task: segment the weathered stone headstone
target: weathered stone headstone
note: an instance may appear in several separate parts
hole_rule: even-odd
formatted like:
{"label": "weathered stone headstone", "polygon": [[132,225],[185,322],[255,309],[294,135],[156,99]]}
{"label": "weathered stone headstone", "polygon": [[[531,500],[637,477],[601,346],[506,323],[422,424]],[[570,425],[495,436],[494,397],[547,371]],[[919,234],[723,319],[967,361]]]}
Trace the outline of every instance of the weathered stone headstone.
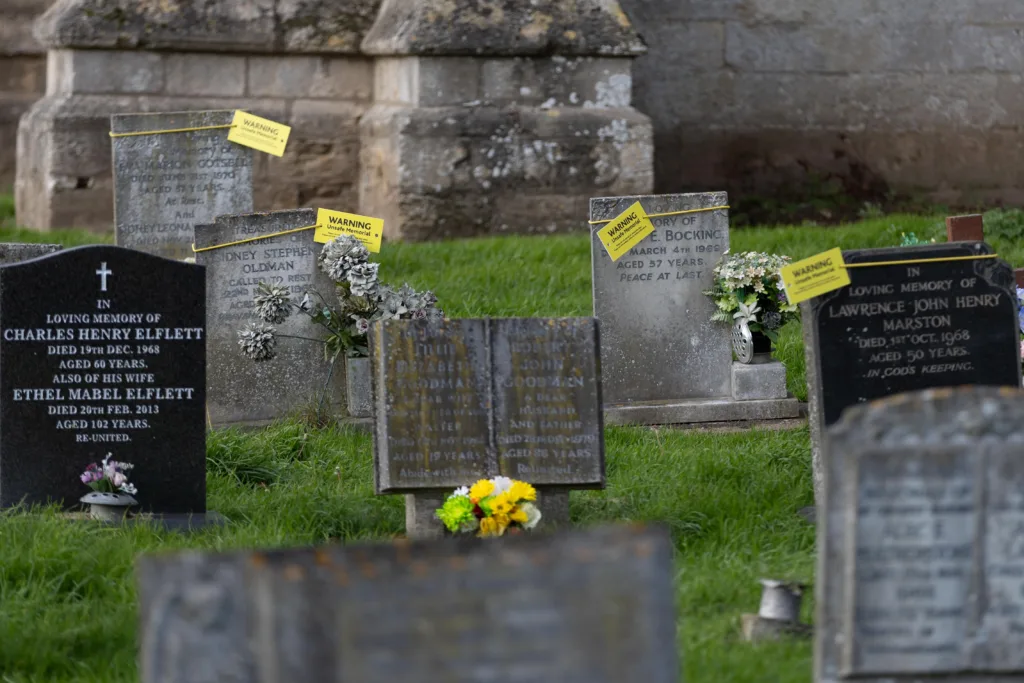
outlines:
{"label": "weathered stone headstone", "polygon": [[829,432],[829,456],[825,463],[825,510],[819,527],[815,681],[824,683],[855,679],[864,683],[893,683],[930,680],[994,682],[1018,680],[1024,671],[1024,475],[1020,454],[1024,436],[1024,394],[1016,389],[976,388],[926,390],[849,408]]}
{"label": "weathered stone headstone", "polygon": [[724,192],[714,193],[594,198],[589,207],[592,224],[592,261],[594,311],[602,325],[601,359],[606,420],[608,424],[657,424],[757,420],[797,417],[800,406],[794,398],[740,400],[748,391],[733,392],[731,327],[710,320],[716,306],[703,292],[713,287],[713,269],[729,247],[727,208],[651,218],[655,231],[617,261],[612,261],[596,233],[638,200],[649,215],[727,206],[729,200]]}
{"label": "weathered stone headstone", "polygon": [[972,214],[968,215],[947,217],[946,221],[947,235],[947,242],[978,241],[984,241],[984,235],[983,216],[980,214]]}
{"label": "weathered stone headstone", "polygon": [[210,250],[216,246],[316,224],[316,210],[306,209],[218,217],[213,225],[196,225],[195,232],[196,263],[207,266],[208,347],[207,400],[209,418],[213,426],[268,423],[307,408],[319,406],[322,398],[335,414],[345,408],[345,359],[341,356],[334,365],[325,359],[323,344],[306,340],[323,338],[324,330],[306,315],[294,310],[285,321],[275,326],[279,333],[276,358],[256,363],[244,356],[238,344],[238,333],[253,317],[253,298],[260,282],[287,287],[297,302],[307,289],[314,289],[326,296],[333,296],[335,287],[316,264],[323,245],[313,241],[313,230],[309,230]]}
{"label": "weathered stone headstone", "polygon": [[218,554],[189,553],[141,557],[136,566],[140,600],[140,672],[143,683],[202,683],[231,680],[237,683],[347,683],[528,681],[570,683],[678,682],[679,661],[673,593],[672,544],[665,529],[619,526],[487,541],[410,542]]}
{"label": "weathered stone headstone", "polygon": [[[1007,264],[995,258],[980,258],[992,253],[989,246],[979,242],[954,243],[899,248],[843,251],[852,284],[802,304],[816,498],[820,501],[821,461],[828,456],[824,429],[838,421],[844,409],[852,405],[908,391],[957,385],[1021,386],[1020,343],[1013,273]],[[970,260],[855,267],[863,263],[965,257]]]}
{"label": "weathered stone headstone", "polygon": [[[235,111],[206,111],[148,114],[115,115],[111,117],[111,131],[115,136],[127,133],[149,133],[112,138],[114,178],[115,232],[118,245],[174,259],[190,258],[194,225],[210,223],[216,216],[251,212],[253,207],[253,149],[226,140]],[[160,131],[214,126],[226,127],[184,132],[156,133]]]}
{"label": "weathered stone headstone", "polygon": [[462,319],[438,321],[391,321],[376,324],[371,335],[374,361],[375,465],[377,494],[407,493],[407,533],[411,536],[440,535],[442,527],[433,517],[434,511],[454,488],[497,475],[523,480],[537,487],[544,520],[552,524],[568,522],[568,488],[602,488],[605,481],[597,320],[590,318],[571,319]]}
{"label": "weathered stone headstone", "polygon": [[5,265],[17,263],[53,253],[63,249],[63,245],[55,244],[17,243],[0,243],[0,265]]}
{"label": "weathered stone headstone", "polygon": [[137,486],[140,510],[155,513],[205,513],[205,282],[203,268],[115,246],[90,246],[71,249],[0,269],[0,507],[51,501],[73,506],[88,491],[78,478],[87,465],[112,452],[114,459],[135,464],[130,480]]}

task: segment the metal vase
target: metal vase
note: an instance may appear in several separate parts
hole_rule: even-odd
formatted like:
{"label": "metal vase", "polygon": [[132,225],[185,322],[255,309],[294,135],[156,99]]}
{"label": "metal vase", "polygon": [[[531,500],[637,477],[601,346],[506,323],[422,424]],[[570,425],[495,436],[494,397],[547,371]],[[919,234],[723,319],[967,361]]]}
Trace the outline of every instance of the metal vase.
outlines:
{"label": "metal vase", "polygon": [[371,362],[369,358],[347,358],[346,367],[346,381],[348,413],[352,418],[367,418],[372,416],[372,387]]}
{"label": "metal vase", "polygon": [[775,580],[763,579],[759,582],[763,585],[761,601],[758,613],[759,618],[799,624],[799,617],[805,585]]}

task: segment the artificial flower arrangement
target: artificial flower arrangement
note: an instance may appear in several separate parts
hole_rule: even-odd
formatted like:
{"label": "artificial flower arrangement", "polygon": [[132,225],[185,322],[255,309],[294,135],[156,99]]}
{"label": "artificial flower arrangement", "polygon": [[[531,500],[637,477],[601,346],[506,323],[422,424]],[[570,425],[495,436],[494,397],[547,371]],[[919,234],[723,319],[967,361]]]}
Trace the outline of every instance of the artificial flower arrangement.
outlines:
{"label": "artificial flower arrangement", "polygon": [[134,468],[133,463],[121,462],[111,460],[112,454],[108,453],[99,466],[95,463],[90,464],[80,476],[81,481],[97,492],[116,493],[120,492],[132,495],[137,494],[137,488],[129,482],[126,472]]}
{"label": "artificial flower arrangement", "polygon": [[1022,362],[1024,362],[1024,288],[1018,287],[1016,288],[1018,311],[1018,324],[1021,335],[1021,348]]}
{"label": "artificial flower arrangement", "polygon": [[343,234],[324,245],[318,260],[319,267],[335,284],[336,305],[330,304],[322,294],[314,290],[307,290],[299,301],[293,299],[288,287],[260,283],[254,298],[254,312],[259,321],[250,323],[245,329],[238,332],[238,342],[244,355],[257,362],[270,360],[276,357],[277,337],[295,337],[291,335],[279,334],[273,326],[281,324],[294,312],[305,315],[328,332],[324,340],[312,340],[325,344],[325,358],[333,361],[343,352],[350,357],[365,357],[369,355],[367,335],[373,321],[392,319],[442,319],[444,313],[436,307],[437,298],[430,292],[417,292],[406,284],[397,290],[378,281],[379,264],[369,262],[369,250],[354,236]]}
{"label": "artificial flower arrangement", "polygon": [[788,303],[782,284],[780,270],[791,261],[788,256],[754,252],[732,254],[726,253],[713,271],[713,288],[703,293],[715,302],[717,309],[711,317],[713,321],[731,323],[735,321],[745,321],[752,333],[762,333],[774,343],[778,341],[778,331],[785,323],[799,317],[797,306]]}
{"label": "artificial flower arrangement", "polygon": [[451,533],[467,533],[477,531],[478,537],[500,537],[509,529],[533,529],[541,519],[541,512],[534,503],[537,491],[529,484],[506,477],[499,476],[492,479],[479,480],[471,487],[461,487],[448,497],[442,507],[436,511],[436,516]]}

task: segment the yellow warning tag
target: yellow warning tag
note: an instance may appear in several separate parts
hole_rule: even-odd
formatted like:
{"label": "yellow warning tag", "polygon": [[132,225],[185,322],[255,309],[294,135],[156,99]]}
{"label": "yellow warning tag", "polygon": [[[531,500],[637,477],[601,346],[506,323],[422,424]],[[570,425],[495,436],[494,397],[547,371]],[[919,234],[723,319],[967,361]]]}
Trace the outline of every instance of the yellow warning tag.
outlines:
{"label": "yellow warning tag", "polygon": [[318,209],[317,218],[317,225],[314,235],[314,241],[320,243],[326,243],[342,234],[350,234],[359,239],[369,251],[376,253],[380,252],[384,223],[382,219],[323,209]]}
{"label": "yellow warning tag", "polygon": [[612,261],[616,261],[654,231],[654,226],[638,200],[618,216],[597,232],[597,236],[605,247]]}
{"label": "yellow warning tag", "polygon": [[851,284],[849,275],[843,260],[841,248],[835,248],[817,255],[783,267],[780,272],[783,285],[789,304],[795,304]]}
{"label": "yellow warning tag", "polygon": [[229,141],[233,142],[280,157],[283,155],[291,130],[289,126],[256,116],[239,110],[235,112],[228,138]]}

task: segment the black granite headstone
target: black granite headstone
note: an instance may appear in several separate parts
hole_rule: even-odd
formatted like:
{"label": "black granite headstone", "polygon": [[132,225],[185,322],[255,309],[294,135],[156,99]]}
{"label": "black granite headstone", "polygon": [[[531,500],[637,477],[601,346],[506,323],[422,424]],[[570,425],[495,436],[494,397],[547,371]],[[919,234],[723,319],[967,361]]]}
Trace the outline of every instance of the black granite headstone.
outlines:
{"label": "black granite headstone", "polygon": [[[967,385],[1020,387],[1021,380],[1020,339],[1014,277],[1011,267],[997,258],[976,258],[993,254],[989,246],[980,242],[963,242],[913,247],[843,251],[844,262],[849,265],[850,285],[805,302],[803,309],[812,435],[816,458],[816,486],[820,486],[819,450],[825,428],[835,424],[847,407],[892,395],[923,389]],[[908,263],[860,267],[855,264],[916,260],[963,258],[963,260]]]}
{"label": "black granite headstone", "polygon": [[157,513],[205,513],[205,268],[119,247],[90,245],[0,268],[0,507],[51,501],[73,506],[89,490],[78,478],[87,465],[111,453],[114,460],[133,463],[130,480],[138,488],[139,510]]}

